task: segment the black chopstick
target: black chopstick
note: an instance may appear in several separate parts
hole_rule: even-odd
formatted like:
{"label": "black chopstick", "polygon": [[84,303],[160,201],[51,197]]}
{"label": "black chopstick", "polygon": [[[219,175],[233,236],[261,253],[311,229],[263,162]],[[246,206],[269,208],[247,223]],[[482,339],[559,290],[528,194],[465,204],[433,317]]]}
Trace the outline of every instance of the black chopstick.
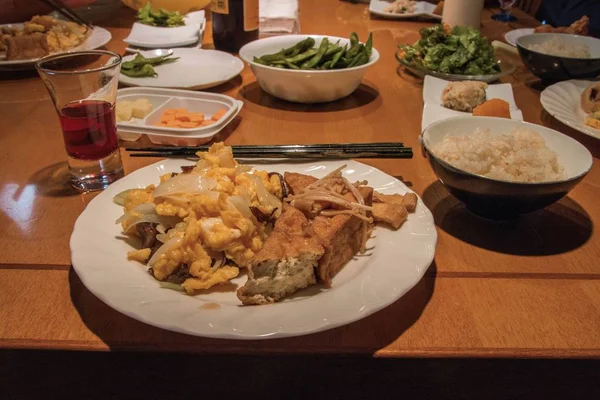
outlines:
{"label": "black chopstick", "polygon": [[76,13],[74,10],[65,4],[60,0],[39,0],[63,15],[72,21],[83,25],[90,29],[93,29],[93,27]]}
{"label": "black chopstick", "polygon": [[[337,159],[360,158],[413,158],[413,153],[411,148],[405,148],[404,149],[395,151],[368,151],[346,152],[336,151],[314,152],[234,152],[234,157],[245,158],[284,159],[282,158],[297,159],[305,158],[322,159]],[[161,152],[148,152],[130,153],[131,157],[167,157],[186,158],[195,157],[195,153],[182,152],[178,151],[168,152],[163,151]]]}
{"label": "black chopstick", "polygon": [[[339,143],[329,144],[291,145],[231,145],[232,149],[234,152],[248,149],[257,151],[275,149],[279,150],[286,149],[324,149],[328,150],[341,149],[349,149],[360,148],[364,149],[383,148],[404,148],[403,143],[399,142],[378,142],[374,143]],[[209,149],[210,145],[205,146],[185,147],[186,146],[179,147],[175,146],[155,147],[125,148],[126,151],[141,151],[160,152],[165,151],[169,152],[174,151],[187,151],[191,152],[206,151]]]}

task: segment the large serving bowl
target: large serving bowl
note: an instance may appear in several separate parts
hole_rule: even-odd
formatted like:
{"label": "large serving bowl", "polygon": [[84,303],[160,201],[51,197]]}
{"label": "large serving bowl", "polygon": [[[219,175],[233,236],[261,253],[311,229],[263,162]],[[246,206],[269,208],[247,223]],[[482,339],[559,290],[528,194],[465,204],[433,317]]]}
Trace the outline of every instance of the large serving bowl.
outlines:
{"label": "large serving bowl", "polygon": [[[552,129],[526,122],[500,118],[466,116],[439,121],[428,126],[421,135],[421,142],[425,153],[437,177],[455,197],[464,202],[468,209],[481,216],[493,219],[511,219],[519,214],[539,210],[559,200],[581,181],[589,171],[592,165],[592,157],[589,151],[577,141]],[[447,135],[472,135],[477,128],[488,129],[492,134],[497,135],[510,132],[515,128],[535,130],[543,137],[548,147],[557,153],[559,161],[565,168],[565,180],[539,183],[524,183],[503,181],[489,178],[461,170],[436,157],[431,149]]]}
{"label": "large serving bowl", "polygon": [[315,39],[315,46],[318,47],[323,38],[327,37],[330,42],[335,43],[339,40],[340,46],[349,45],[349,39],[319,35],[284,35],[257,40],[247,44],[240,49],[239,54],[244,61],[248,62],[262,89],[273,96],[289,101],[301,103],[316,103],[333,101],[348,96],[357,89],[367,69],[379,59],[379,52],[373,47],[371,57],[368,63],[357,67],[333,70],[292,70],[275,68],[254,62],[252,58],[277,52],[284,48],[290,47],[309,36]]}
{"label": "large serving bowl", "polygon": [[[600,75],[600,40],[590,37],[567,34],[545,33],[537,33],[519,37],[516,42],[519,53],[523,62],[532,73],[544,81],[549,83],[572,79],[577,79],[594,78]],[[586,45],[589,47],[591,58],[576,58],[555,56],[528,49],[532,45],[538,45],[557,37],[568,45]]]}

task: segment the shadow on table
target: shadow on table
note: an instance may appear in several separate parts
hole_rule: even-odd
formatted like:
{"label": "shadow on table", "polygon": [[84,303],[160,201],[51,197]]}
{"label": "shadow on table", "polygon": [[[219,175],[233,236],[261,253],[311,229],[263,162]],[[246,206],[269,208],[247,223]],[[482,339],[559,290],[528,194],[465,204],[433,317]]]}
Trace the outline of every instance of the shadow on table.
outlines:
{"label": "shadow on table", "polygon": [[232,79],[214,87],[209,88],[205,89],[202,89],[202,91],[217,93],[221,94],[238,88],[242,85],[243,81],[241,75],[238,75]]}
{"label": "shadow on table", "polygon": [[451,195],[440,182],[436,181],[425,189],[422,199],[434,215],[436,226],[451,235],[463,241],[478,247],[506,254],[532,256],[549,255],[565,253],[581,246],[587,242],[593,232],[593,223],[586,211],[575,201],[567,196],[556,203],[540,211],[521,215],[517,219],[509,221],[492,221],[480,218],[466,209],[465,205]]}
{"label": "shadow on table", "polygon": [[[171,352],[181,352],[208,351],[212,347],[216,353],[241,353],[262,354],[266,353],[289,354],[309,353],[314,349],[320,353],[351,354],[360,354],[369,355],[393,342],[418,320],[431,297],[434,290],[436,267],[434,262],[427,272],[426,277],[395,303],[372,315],[356,322],[324,332],[293,338],[253,341],[243,341],[203,338],[168,331],[145,324],[114,310],[101,301],[85,287],[73,269],[69,269],[69,282],[71,299],[84,324],[108,346],[112,349],[125,350],[147,350]],[[204,313],[219,312],[218,309],[204,310],[198,307],[198,317],[203,318]]]}
{"label": "shadow on table", "polygon": [[261,106],[280,110],[298,112],[331,112],[348,110],[361,107],[380,99],[379,93],[375,88],[362,82],[357,89],[350,95],[342,99],[326,103],[306,104],[291,102],[277,98],[262,90],[257,82],[253,82],[241,88],[239,94],[246,100]]}
{"label": "shadow on table", "polygon": [[69,174],[67,162],[59,162],[43,168],[35,172],[29,179],[28,183],[35,185],[37,193],[49,197],[63,197],[80,195],[80,193],[69,184]]}

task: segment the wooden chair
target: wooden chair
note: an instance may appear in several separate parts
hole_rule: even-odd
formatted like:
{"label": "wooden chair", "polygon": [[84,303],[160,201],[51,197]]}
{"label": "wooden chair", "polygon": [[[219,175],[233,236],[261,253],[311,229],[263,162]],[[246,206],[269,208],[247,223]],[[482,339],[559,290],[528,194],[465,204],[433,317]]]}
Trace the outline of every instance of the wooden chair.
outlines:
{"label": "wooden chair", "polygon": [[542,0],[518,0],[516,6],[517,7],[525,12],[530,15],[534,17],[539,9],[539,8],[541,4]]}

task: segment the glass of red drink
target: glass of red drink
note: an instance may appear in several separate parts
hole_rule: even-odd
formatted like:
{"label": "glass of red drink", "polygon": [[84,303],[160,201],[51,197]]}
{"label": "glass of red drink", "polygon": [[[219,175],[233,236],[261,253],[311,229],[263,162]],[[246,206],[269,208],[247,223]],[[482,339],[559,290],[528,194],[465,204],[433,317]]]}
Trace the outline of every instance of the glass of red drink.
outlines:
{"label": "glass of red drink", "polygon": [[68,159],[71,186],[83,191],[102,190],[111,183],[123,176],[123,168],[119,149],[115,115],[116,96],[121,60],[121,56],[113,52],[101,50],[93,50],[59,54],[47,56],[36,63],[36,68],[47,88],[54,104],[59,118]]}

